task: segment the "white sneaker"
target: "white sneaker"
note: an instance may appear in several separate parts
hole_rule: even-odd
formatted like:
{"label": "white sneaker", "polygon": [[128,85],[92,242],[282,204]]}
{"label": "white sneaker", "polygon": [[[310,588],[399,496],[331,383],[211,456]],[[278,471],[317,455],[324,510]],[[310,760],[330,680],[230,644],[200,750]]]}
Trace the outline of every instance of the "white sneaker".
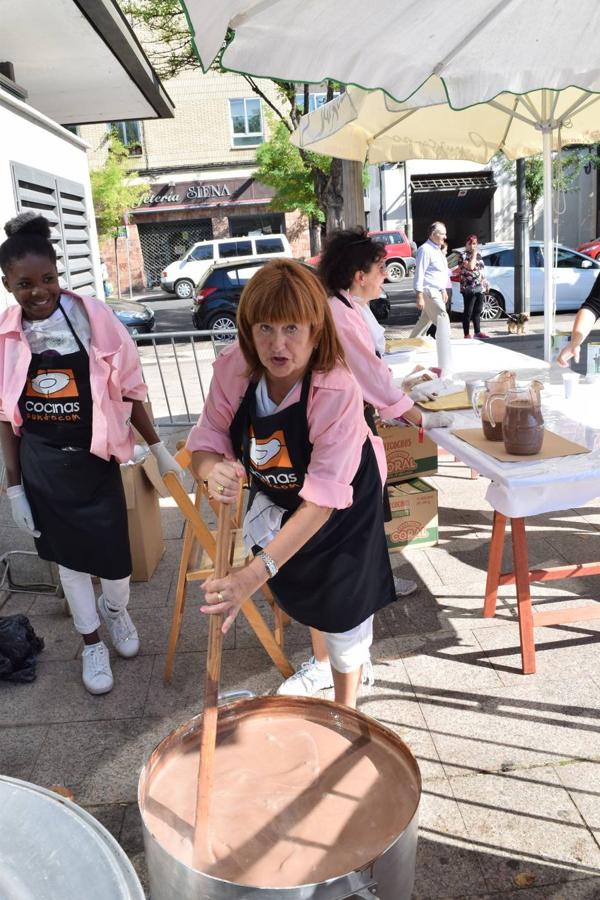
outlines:
{"label": "white sneaker", "polygon": [[280,685],[276,694],[291,696],[311,696],[324,689],[333,688],[333,679],[330,663],[318,663],[313,655],[309,660],[303,663],[296,672]]}
{"label": "white sneaker", "polygon": [[90,693],[96,695],[103,694],[112,690],[114,682],[111,670],[108,649],[103,641],[94,644],[85,646],[82,655],[82,664],[83,668],[82,675],[83,684]]}
{"label": "white sneaker", "polygon": [[105,596],[101,595],[98,600],[99,613],[110,634],[112,644],[119,655],[126,658],[136,657],[140,647],[138,634],[129,614],[126,609],[115,613],[107,609]]}
{"label": "white sneaker", "polygon": [[373,666],[370,658],[369,661],[363,664],[362,670],[361,683],[363,685],[369,686],[373,686],[375,682]]}
{"label": "white sneaker", "polygon": [[394,583],[396,595],[398,597],[408,596],[416,591],[418,586],[416,582],[407,579],[403,579],[397,576],[394,576]]}

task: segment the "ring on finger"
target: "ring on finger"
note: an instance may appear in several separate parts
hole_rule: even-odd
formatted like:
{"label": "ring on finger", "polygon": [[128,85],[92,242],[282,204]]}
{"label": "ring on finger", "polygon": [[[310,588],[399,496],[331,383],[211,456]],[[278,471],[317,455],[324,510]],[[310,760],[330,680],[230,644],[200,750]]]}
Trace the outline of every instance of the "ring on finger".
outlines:
{"label": "ring on finger", "polygon": [[224,596],[222,592],[220,591],[217,592],[217,597],[219,602],[224,602]]}
{"label": "ring on finger", "polygon": [[216,487],[216,489],[219,494],[223,494],[225,489],[223,485],[221,484],[217,484]]}

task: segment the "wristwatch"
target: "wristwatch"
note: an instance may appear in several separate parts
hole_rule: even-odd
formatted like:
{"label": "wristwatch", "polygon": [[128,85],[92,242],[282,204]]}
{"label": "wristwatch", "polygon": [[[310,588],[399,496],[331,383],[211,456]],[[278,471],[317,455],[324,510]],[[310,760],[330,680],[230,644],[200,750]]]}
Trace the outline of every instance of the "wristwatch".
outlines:
{"label": "wristwatch", "polygon": [[264,551],[260,551],[257,555],[263,562],[269,574],[269,579],[275,576],[279,570],[277,565],[271,556]]}

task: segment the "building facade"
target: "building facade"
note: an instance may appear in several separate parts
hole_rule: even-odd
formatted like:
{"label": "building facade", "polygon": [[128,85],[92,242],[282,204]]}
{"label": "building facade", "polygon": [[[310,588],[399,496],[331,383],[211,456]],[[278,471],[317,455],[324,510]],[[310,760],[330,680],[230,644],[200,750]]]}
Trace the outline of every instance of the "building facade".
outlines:
{"label": "building facade", "polygon": [[[156,287],[165,266],[177,259],[196,242],[214,237],[238,236],[259,233],[286,233],[295,257],[309,256],[308,222],[300,213],[278,213],[269,208],[274,191],[255,180],[256,148],[269,137],[270,121],[273,115],[265,101],[256,95],[242,76],[192,70],[164,83],[176,106],[175,117],[167,123],[158,121],[112,123],[81,128],[80,133],[90,146],[90,166],[99,166],[106,159],[109,130],[114,127],[122,141],[129,147],[132,173],[147,188],[139,204],[128,213],[126,225],[115,249],[112,241],[102,248],[113,286],[118,282],[122,291]],[[272,82],[263,80],[258,82],[270,102],[277,106],[282,102]]]}

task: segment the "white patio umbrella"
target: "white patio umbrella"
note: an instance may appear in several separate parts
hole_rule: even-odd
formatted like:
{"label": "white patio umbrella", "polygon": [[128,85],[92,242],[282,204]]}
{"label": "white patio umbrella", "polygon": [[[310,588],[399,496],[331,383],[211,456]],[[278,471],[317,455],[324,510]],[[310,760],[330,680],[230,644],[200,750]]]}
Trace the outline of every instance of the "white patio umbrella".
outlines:
{"label": "white patio umbrella", "polygon": [[549,360],[554,316],[552,273],[552,150],[566,144],[600,142],[600,96],[573,87],[560,91],[541,90],[522,95],[501,94],[486,103],[455,112],[446,102],[443,86],[435,75],[405,103],[397,103],[380,90],[368,91],[351,87],[343,94],[303,118],[291,140],[300,147],[336,157],[377,163],[414,159],[466,159],[485,164],[500,150],[511,160],[544,152],[544,357]]}
{"label": "white patio umbrella", "polygon": [[[596,0],[579,0],[576,6],[568,0],[454,0],[450,8],[445,0],[378,0],[368,5],[361,0],[193,0],[180,0],[186,11],[197,53],[204,67],[208,68],[222,47],[229,28],[235,35],[222,55],[222,63],[227,69],[256,76],[317,83],[329,78],[368,89],[380,88],[399,102],[412,98],[414,105],[423,105],[423,97],[433,88],[443,90],[448,107],[457,111],[481,103],[519,106],[511,114],[516,123],[529,119],[540,135],[544,159],[544,220],[545,260],[552,259],[551,232],[551,151],[561,129],[564,144],[576,140],[566,133],[576,113],[595,101],[594,93],[600,92],[600,69],[597,46],[600,29],[600,3]],[[545,357],[550,354],[552,267],[545,266]],[[540,108],[528,109],[530,100],[516,97],[540,99]],[[562,92],[577,89],[563,104]],[[440,80],[437,87],[428,80],[434,75]],[[412,96],[423,90],[419,104]],[[538,143],[530,153],[540,151]]]}

